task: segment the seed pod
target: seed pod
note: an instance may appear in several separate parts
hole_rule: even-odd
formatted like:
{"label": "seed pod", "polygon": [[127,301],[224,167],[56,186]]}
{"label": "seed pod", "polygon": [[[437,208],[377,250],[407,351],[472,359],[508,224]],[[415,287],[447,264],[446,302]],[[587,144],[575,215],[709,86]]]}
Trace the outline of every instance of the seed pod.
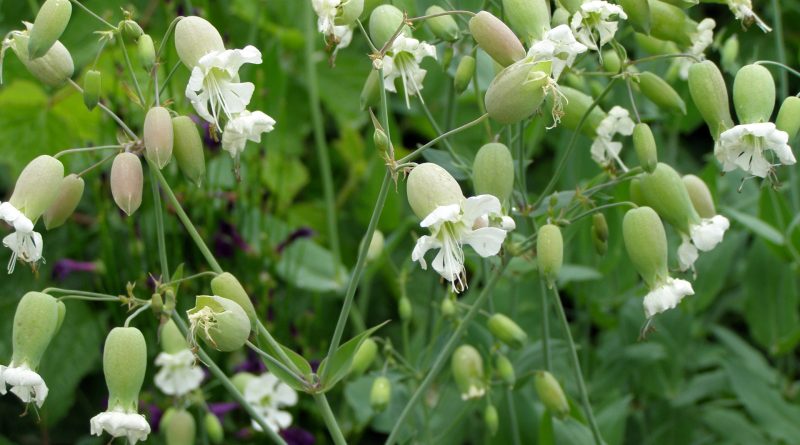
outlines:
{"label": "seed pod", "polygon": [[793,96],[788,96],[783,102],[780,108],[775,122],[776,128],[787,133],[789,137],[788,141],[791,142],[796,136],[800,127],[800,98]]}
{"label": "seed pod", "polygon": [[717,140],[721,132],[733,127],[733,121],[730,114],[728,94],[723,76],[718,67],[710,60],[692,64],[689,70],[688,83],[691,96],[694,103],[708,126],[713,138]]}
{"label": "seed pod", "polygon": [[141,205],[143,185],[143,172],[140,159],[132,153],[125,152],[117,155],[112,164],[110,180],[112,195],[116,204],[122,210],[129,216],[133,214]]}
{"label": "seed pod", "polygon": [[196,432],[196,423],[194,417],[184,409],[169,408],[162,418],[160,428],[164,433],[166,445],[194,445]]}
{"label": "seed pod", "polygon": [[550,285],[556,280],[561,268],[563,264],[563,238],[559,227],[552,224],[546,224],[540,228],[537,237],[537,251],[539,268],[540,272],[547,280]]}
{"label": "seed pod", "polygon": [[224,437],[224,432],[223,427],[217,416],[209,412],[204,417],[204,426],[208,437],[213,444],[218,445],[222,444]]}
{"label": "seed pod", "polygon": [[667,240],[663,224],[657,213],[651,207],[641,207],[627,211],[623,221],[623,237],[626,250],[636,270],[647,284],[650,289],[662,282],[669,276],[667,266]]}
{"label": "seed pod", "polygon": [[650,18],[651,18],[649,35],[658,39],[671,41],[676,43],[682,47],[691,47],[692,43],[692,38],[696,31],[697,23],[690,19],[684,10],[673,5],[657,0],[649,0]]}
{"label": "seed pod", "polygon": [[377,260],[382,254],[385,242],[383,233],[379,230],[375,230],[369,244],[366,257],[367,261],[371,262]]}
{"label": "seed pod", "polygon": [[640,186],[642,197],[645,203],[656,211],[660,217],[685,234],[690,234],[689,226],[700,222],[699,216],[695,210],[688,192],[679,174],[667,164],[659,163],[652,174],[642,174]]}
{"label": "seed pod", "polygon": [[685,115],[686,111],[685,103],[677,92],[665,81],[651,72],[641,72],[638,77],[640,89],[645,96],[659,107],[666,110],[673,111],[678,111]]}
{"label": "seed pod", "polygon": [[775,105],[775,82],[770,72],[764,66],[752,64],[742,67],[736,74],[733,87],[733,102],[740,124],[769,122]]}
{"label": "seed pod", "polygon": [[497,373],[500,377],[509,387],[513,387],[516,382],[516,376],[515,371],[511,362],[505,355],[499,354],[496,359],[495,366]]}
{"label": "seed pod", "polygon": [[364,110],[379,103],[380,97],[380,89],[382,86],[379,81],[379,71],[372,69],[369,74],[362,89],[360,97],[360,105],[362,110]]}
{"label": "seed pod", "polygon": [[370,404],[373,410],[377,412],[381,412],[384,411],[391,401],[391,384],[388,378],[381,376],[374,379],[370,394]]}
{"label": "seed pod", "polygon": [[505,16],[509,22],[510,26],[517,35],[521,37],[523,41],[530,43],[542,39],[545,32],[550,30],[550,13],[549,0],[503,0],[502,4]]}
{"label": "seed pod", "polygon": [[487,112],[491,118],[501,124],[511,124],[519,122],[533,115],[540,107],[546,95],[545,87],[550,80],[551,62],[532,63],[523,61],[509,66],[499,73],[490,84],[485,95],[485,101]]}
{"label": "seed pod", "polygon": [[172,118],[173,142],[173,150],[178,166],[185,176],[197,186],[201,186],[206,172],[203,144],[199,131],[193,121],[187,116],[177,116]]}
{"label": "seed pod", "polygon": [[454,53],[453,46],[449,45],[443,48],[442,63],[442,69],[446,71],[448,70],[452,61]]}
{"label": "seed pod", "polygon": [[62,163],[54,157],[46,155],[40,155],[31,161],[22,171],[16,182],[14,190],[8,201],[31,221],[36,221],[57,199],[63,179],[64,168]]}
{"label": "seed pod", "polygon": [[601,256],[606,255],[608,248],[608,227],[606,219],[603,214],[598,212],[593,215],[593,223],[591,233],[593,243],[596,253]]}
{"label": "seed pod", "polygon": [[629,189],[629,200],[634,203],[640,206],[646,205],[641,190],[641,181],[639,177],[635,177],[631,179]]}
{"label": "seed pod", "polygon": [[481,11],[469,20],[469,29],[478,46],[493,58],[499,64],[506,67],[522,59],[526,56],[526,52],[520,41],[509,27],[498,18],[487,11]]}
{"label": "seed pod", "polygon": [[152,38],[148,34],[144,34],[137,40],[137,48],[140,62],[146,71],[150,72],[153,68],[155,63],[155,50]]}
{"label": "seed pod", "polygon": [[12,361],[16,366],[27,365],[31,370],[36,371],[43,355],[57,331],[63,318],[60,314],[59,302],[50,295],[39,292],[27,292],[18,303],[14,318],[12,333],[12,342],[13,350]]}
{"label": "seed pod", "polygon": [[350,373],[356,376],[363,374],[370,366],[373,362],[377,354],[378,347],[376,342],[371,338],[366,338],[357,348],[350,367]]}
{"label": "seed pod", "polygon": [[191,69],[196,66],[200,58],[211,52],[226,50],[221,35],[213,25],[203,18],[195,16],[189,16],[181,19],[175,26],[174,37],[176,50],[180,59],[187,68]]}
{"label": "seed pod", "polygon": [[398,305],[398,315],[402,321],[407,321],[411,319],[412,313],[412,306],[410,300],[404,296],[399,300]]}
{"label": "seed pod", "polygon": [[[426,23],[434,35],[439,39],[449,42],[456,41],[459,37],[460,32],[459,27],[452,15],[442,15],[432,18],[426,19]],[[445,13],[446,11],[442,8],[436,5],[428,7],[425,13],[426,16]]]}
{"label": "seed pod", "polygon": [[498,198],[502,204],[507,201],[511,195],[513,189],[514,179],[514,166],[510,151],[503,143],[489,143],[480,148],[476,156],[473,165],[473,180],[476,194],[480,195],[485,194],[490,194]]}
{"label": "seed pod", "polygon": [[423,163],[418,165],[412,170],[407,179],[407,196],[409,204],[416,215],[421,219],[425,218],[438,207],[445,205],[458,204],[465,199],[458,183],[446,170],[434,163]]}
{"label": "seed pod", "polygon": [[45,84],[52,87],[59,87],[65,83],[70,79],[74,72],[74,64],[70,52],[60,41],[56,41],[44,55],[32,60],[28,54],[28,47],[29,37],[24,34],[18,34],[13,36],[13,41],[10,46],[15,52],[20,60],[32,75]]}
{"label": "seed pod", "polygon": [[103,367],[105,378],[109,393],[108,409],[120,408],[130,412],[135,412],[138,407],[139,392],[145,376],[147,364],[147,349],[144,337],[139,329],[131,327],[118,327],[111,330],[106,339],[103,355]]}
{"label": "seed pod", "polygon": [[160,342],[163,351],[170,354],[174,354],[189,348],[189,346],[185,336],[180,331],[174,321],[170,319],[163,326],[160,333]]}
{"label": "seed pod", "polygon": [[683,175],[682,180],[687,190],[693,206],[701,218],[711,218],[717,215],[711,193],[705,182],[700,178],[694,175]]}
{"label": "seed pod", "polygon": [[31,59],[36,59],[46,54],[60,37],[64,31],[71,17],[72,7],[69,0],[46,0],[40,9],[35,19],[34,24],[30,32],[30,39],[28,43],[28,53]]}
{"label": "seed pod", "polygon": [[445,297],[442,302],[440,308],[443,317],[448,318],[454,315],[456,311],[455,305],[451,298]]}
{"label": "seed pod", "polygon": [[617,51],[613,50],[608,50],[603,52],[602,61],[604,70],[611,73],[620,73],[622,66],[622,62]]}
{"label": "seed pod", "polygon": [[460,94],[464,92],[470,84],[475,73],[476,61],[474,57],[467,55],[461,58],[454,77],[454,88],[457,94]]}
{"label": "seed pod", "polygon": [[251,323],[252,329],[256,329],[258,322],[257,314],[250,298],[240,282],[232,274],[225,272],[214,277],[210,283],[212,291],[215,295],[234,301],[243,309]]}
{"label": "seed pod", "polygon": [[99,102],[99,98],[101,91],[101,72],[94,70],[90,70],[84,75],[83,96],[84,103],[89,110],[93,110]]}
{"label": "seed pod", "polygon": [[[564,97],[563,115],[561,117],[560,126],[572,130],[576,130],[581,119],[594,101],[592,97],[576,89],[565,86],[559,86],[561,93]],[[594,107],[585,121],[580,131],[589,137],[595,138],[597,132],[597,128],[606,115],[606,114],[599,105]]]}
{"label": "seed pod", "polygon": [[536,371],[534,378],[534,382],[537,394],[540,400],[550,412],[561,418],[565,418],[569,413],[569,405],[566,397],[560,385],[553,375],[546,371]]}
{"label": "seed pod", "polygon": [[648,124],[642,123],[638,123],[634,128],[632,137],[635,150],[641,167],[648,173],[652,173],[655,169],[658,163],[657,148],[652,132]]}
{"label": "seed pod", "polygon": [[73,214],[79,203],[83,194],[85,185],[83,179],[74,174],[71,174],[63,178],[58,196],[43,214],[43,218],[45,226],[48,230],[58,227],[64,224],[69,217]]}
{"label": "seed pod", "polygon": [[150,109],[145,117],[143,138],[146,149],[147,158],[152,162],[160,169],[167,165],[171,159],[173,147],[173,134],[172,121],[168,109],[158,106]]}
{"label": "seed pod", "polygon": [[488,329],[495,338],[515,349],[522,347],[527,340],[527,335],[523,329],[510,318],[500,313],[496,313],[490,317],[487,323]]}
{"label": "seed pod", "polygon": [[619,3],[628,17],[627,22],[631,24],[638,33],[650,34],[651,22],[651,12],[648,0],[620,0]]}
{"label": "seed pod", "polygon": [[482,397],[485,393],[486,389],[486,385],[483,366],[483,360],[479,352],[473,347],[469,345],[461,345],[453,354],[451,361],[451,368],[453,375],[455,381],[460,390],[462,400]]}
{"label": "seed pod", "polygon": [[497,410],[493,405],[489,404],[486,408],[484,414],[484,420],[486,427],[488,431],[491,436],[495,436],[497,433],[499,425],[499,418]]}
{"label": "seed pod", "polygon": [[[369,33],[373,43],[377,48],[381,48],[393,37],[395,33],[404,21],[405,17],[403,12],[395,6],[389,4],[385,4],[379,6],[372,11],[369,22]],[[403,26],[402,34],[411,35],[408,26]]]}
{"label": "seed pod", "polygon": [[345,0],[340,3],[340,10],[333,23],[338,26],[348,26],[354,24],[364,11],[364,0]]}
{"label": "seed pod", "polygon": [[132,20],[125,20],[121,23],[120,28],[125,39],[131,41],[136,41],[144,34],[143,30],[140,25],[136,22]]}
{"label": "seed pod", "polygon": [[251,329],[251,323],[244,309],[234,301],[220,296],[197,296],[195,307],[186,312],[189,317],[192,333],[200,337],[210,346],[222,352],[228,352],[240,349],[248,339]]}

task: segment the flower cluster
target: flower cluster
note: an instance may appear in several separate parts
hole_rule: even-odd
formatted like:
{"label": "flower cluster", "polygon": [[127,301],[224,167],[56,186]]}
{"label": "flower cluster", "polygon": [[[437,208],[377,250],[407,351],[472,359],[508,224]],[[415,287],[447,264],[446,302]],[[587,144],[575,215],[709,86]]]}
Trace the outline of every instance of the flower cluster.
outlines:
{"label": "flower cluster", "polygon": [[628,19],[627,15],[620,6],[601,0],[591,0],[582,3],[579,10],[575,12],[570,21],[570,26],[578,41],[584,45],[589,49],[598,51],[607,43],[613,39],[619,25],[619,19]]}
{"label": "flower cluster", "polygon": [[617,162],[623,171],[628,170],[620,158],[619,154],[622,148],[622,143],[612,139],[618,134],[625,136],[629,136],[633,133],[635,124],[630,117],[628,110],[618,106],[614,106],[608,113],[606,117],[598,125],[595,139],[592,144],[590,152],[593,160],[602,166],[607,167],[613,162]]}

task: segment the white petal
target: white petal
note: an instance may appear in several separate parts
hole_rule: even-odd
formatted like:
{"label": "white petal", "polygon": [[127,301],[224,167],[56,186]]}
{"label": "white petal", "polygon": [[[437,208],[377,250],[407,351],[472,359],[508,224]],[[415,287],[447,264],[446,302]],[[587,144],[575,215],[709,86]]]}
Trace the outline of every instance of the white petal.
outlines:
{"label": "white petal", "polygon": [[644,298],[644,308],[646,317],[650,318],[655,315],[676,307],[685,296],[694,294],[693,288],[689,282],[684,280],[668,278],[664,284],[651,290]]}
{"label": "white petal", "polygon": [[686,271],[692,267],[699,256],[698,250],[688,237],[684,236],[682,243],[679,247],[677,252],[680,271]]}
{"label": "white petal", "polygon": [[433,237],[425,235],[419,238],[412,252],[412,261],[418,261],[420,265],[423,270],[427,269],[427,264],[423,256],[431,249],[437,248],[441,248],[441,243]]}
{"label": "white petal", "polygon": [[462,236],[462,242],[471,246],[481,257],[490,257],[498,253],[506,236],[506,231],[502,229],[493,227],[485,227],[467,233]]}
{"label": "white petal", "polygon": [[483,216],[490,215],[500,215],[502,212],[502,207],[497,197],[487,194],[467,198],[463,204],[463,215],[461,219],[467,227],[472,227],[477,219]]}
{"label": "white petal", "polygon": [[722,240],[725,232],[730,226],[729,221],[725,216],[717,215],[709,219],[703,219],[700,224],[690,227],[690,232],[692,241],[697,248],[702,251],[709,251],[715,248]]}
{"label": "white petal", "polygon": [[26,365],[15,366],[13,362],[8,366],[0,366],[0,394],[6,394],[7,391],[6,386],[11,386],[11,392],[15,394],[20,400],[26,403],[33,402],[40,408],[47,397],[49,390],[41,376]]}
{"label": "white petal", "polygon": [[151,431],[150,426],[142,414],[124,412],[121,410],[113,410],[100,413],[92,418],[90,422],[91,435],[101,436],[104,431],[109,433],[112,437],[127,437],[129,444],[134,444],[138,441],[145,441]]}
{"label": "white petal", "polygon": [[297,404],[298,400],[298,395],[296,391],[287,385],[280,381],[275,388],[274,400],[277,406],[293,406]]}
{"label": "white petal", "polygon": [[424,218],[420,224],[421,227],[436,227],[445,222],[458,222],[461,218],[461,208],[459,204],[452,204],[440,206],[433,210],[429,215]]}
{"label": "white petal", "polygon": [[199,387],[203,380],[204,376],[202,369],[195,365],[195,361],[194,356],[190,350],[186,349],[173,354],[163,352],[158,355],[155,361],[156,365],[162,367],[155,376],[154,381],[157,387],[163,392],[168,395],[181,396],[190,392]]}

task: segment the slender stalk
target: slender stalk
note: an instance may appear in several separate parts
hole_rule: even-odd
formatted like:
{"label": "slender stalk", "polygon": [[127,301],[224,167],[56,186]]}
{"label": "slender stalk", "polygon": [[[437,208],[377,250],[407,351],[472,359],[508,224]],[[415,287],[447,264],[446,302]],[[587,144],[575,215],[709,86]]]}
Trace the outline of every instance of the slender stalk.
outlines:
{"label": "slender stalk", "polygon": [[[486,109],[485,104],[481,95],[480,84],[479,86],[478,80],[477,71],[473,76],[472,83],[473,91],[478,109],[481,114],[488,116]],[[484,127],[487,135],[487,138],[492,139],[492,130],[490,122],[487,119],[484,123]],[[477,63],[477,53],[473,53],[473,57],[475,57]]]}
{"label": "slender stalk", "polygon": [[571,224],[585,217],[602,210],[614,207],[621,206],[628,206],[632,208],[636,208],[639,206],[633,202],[627,201],[620,201],[607,204],[593,208],[569,220]]}
{"label": "slender stalk", "polygon": [[131,321],[137,317],[139,315],[146,310],[150,308],[151,304],[151,302],[147,302],[135,311],[128,317],[126,319],[124,323],[124,327],[128,327]]}
{"label": "slender stalk", "polygon": [[172,20],[166,32],[163,37],[155,56],[155,59],[158,60],[162,54],[166,44],[167,43],[177,24],[184,16],[179,16]]}
{"label": "slender stalk", "polygon": [[676,54],[664,54],[644,57],[636,60],[630,60],[626,65],[634,65],[658,60],[674,58],[679,58],[683,57],[692,59],[696,62],[700,62],[702,61],[692,54],[684,53],[678,53]]}
{"label": "slender stalk", "polygon": [[[442,131],[423,99],[420,93],[416,95],[419,97],[419,102],[429,122],[434,129],[437,134],[441,135]],[[441,139],[441,140],[446,149],[453,159],[457,166],[464,168],[466,165],[463,161],[461,157],[456,153],[449,141],[445,138]]]}
{"label": "slender stalk", "polygon": [[336,445],[348,445],[337,422],[324,393],[315,393],[314,398],[326,424]]}
{"label": "slender stalk", "polygon": [[507,264],[505,261],[495,272],[486,284],[470,310],[466,313],[458,326],[451,335],[447,342],[436,358],[430,370],[405,406],[403,410],[396,420],[391,432],[384,445],[391,445],[395,443],[401,427],[409,415],[416,404],[427,390],[449,359],[450,355],[460,340],[462,334],[488,298]]}
{"label": "slender stalk", "polygon": [[563,306],[557,286],[552,286],[557,311],[564,331],[567,338],[570,356],[576,379],[583,407],[589,423],[590,428],[596,444],[601,445],[604,443],[589,400],[588,393],[584,380],[579,359],[576,350],[569,324]]}
{"label": "slender stalk", "polygon": [[154,172],[157,168],[153,163],[148,160],[151,186],[155,207],[155,218],[157,233],[157,238],[159,257],[161,269],[161,280],[169,279],[170,275],[166,250],[163,207],[157,179]]}
{"label": "slender stalk", "polygon": [[[772,0],[774,35],[777,52],[778,61],[782,64],[786,65],[786,51],[783,28],[782,13],[782,9],[779,0]],[[788,94],[788,73],[785,72],[781,72],[779,82],[779,98],[785,98]]]}
{"label": "slender stalk", "polygon": [[147,102],[143,94],[128,54],[124,39],[120,35],[119,41],[120,45],[127,68],[131,77],[141,104],[143,107],[147,107]]}
{"label": "slender stalk", "polygon": [[[102,103],[98,103],[98,107],[100,108],[114,120],[120,127],[123,131],[135,141],[139,140],[138,136],[131,130],[119,116],[106,106]],[[83,88],[74,81],[72,79],[68,79],[69,84],[78,91],[83,94]]]}
{"label": "slender stalk", "polygon": [[509,413],[509,419],[511,426],[511,432],[513,443],[515,445],[521,445],[521,440],[520,436],[516,406],[513,399],[513,392],[510,388],[506,388],[506,396]]}
{"label": "slender stalk", "polygon": [[95,13],[89,9],[80,2],[76,0],[70,0],[90,15],[110,28],[116,31],[118,27],[116,27]]}
{"label": "slender stalk", "polygon": [[181,66],[182,62],[178,61],[169,72],[165,78],[166,79],[163,79],[161,87],[159,89],[159,95],[163,94],[164,89],[166,88],[170,80],[179,67]]}
{"label": "slender stalk", "polygon": [[402,164],[407,163],[417,158],[425,150],[448,137],[472,127],[488,119],[488,114],[485,113],[476,119],[440,135],[433,139],[429,142],[421,146],[406,156],[397,161],[398,164]]}
{"label": "slender stalk", "polygon": [[170,286],[184,282],[194,280],[206,276],[210,276],[215,277],[220,274],[216,272],[208,271],[204,271],[206,272],[202,272],[188,276],[183,278],[161,283],[160,287]]}
{"label": "slender stalk", "polygon": [[72,295],[65,295],[56,299],[60,301],[72,300],[95,301],[115,301],[119,302],[122,300],[118,297],[111,297],[113,296],[105,297],[95,297]]}
{"label": "slender stalk", "polygon": [[120,149],[124,147],[123,145],[105,145],[101,146],[89,147],[75,148],[62,150],[52,156],[55,158],[59,158],[63,156],[68,154],[89,152],[102,150],[109,149]]}
{"label": "slender stalk", "polygon": [[302,384],[306,383],[302,377],[297,375],[295,372],[289,369],[282,363],[277,359],[251,342],[247,340],[246,345],[252,350],[269,362],[268,365],[276,367],[280,369],[284,372],[290,375],[296,379],[297,383]]}
{"label": "slender stalk", "polygon": [[626,83],[629,99],[637,121],[637,123],[641,123],[641,118],[635,101],[631,84],[632,82],[630,78],[626,78]]}
{"label": "slender stalk", "polygon": [[288,356],[281,345],[276,341],[260,320],[258,320],[258,334],[264,337],[264,338],[277,353],[280,360],[282,360],[285,365],[289,367],[293,374],[301,376],[300,380],[302,381],[302,373],[292,360]]}
{"label": "slender stalk", "polygon": [[544,370],[551,371],[550,339],[549,316],[549,306],[547,296],[547,291],[545,281],[543,277],[540,277],[539,281],[540,283],[542,319],[542,343]]}
{"label": "slender stalk", "polygon": [[120,301],[120,297],[108,294],[99,293],[68,289],[56,288],[52,287],[48,287],[41,291],[46,294],[57,293],[70,294],[70,300],[72,295],[78,296],[94,298],[98,301],[110,301],[115,300]]}

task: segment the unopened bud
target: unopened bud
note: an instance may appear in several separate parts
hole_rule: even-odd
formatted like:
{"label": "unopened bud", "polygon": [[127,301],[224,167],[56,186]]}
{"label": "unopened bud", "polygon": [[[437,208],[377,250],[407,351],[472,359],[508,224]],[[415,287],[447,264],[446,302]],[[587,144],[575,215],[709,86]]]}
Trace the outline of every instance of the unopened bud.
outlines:
{"label": "unopened bud", "polygon": [[449,45],[444,47],[442,55],[442,68],[445,72],[448,70],[452,61],[454,54],[453,46]]}
{"label": "unopened bud", "polygon": [[549,0],[503,0],[502,4],[505,15],[513,31],[527,43],[531,43],[542,39],[545,32],[550,30],[550,13]]}
{"label": "unopened bud", "polygon": [[147,364],[147,349],[144,337],[139,329],[131,327],[118,327],[111,330],[106,339],[103,356],[103,367],[105,378],[109,393],[108,409],[121,409],[134,413],[138,407],[139,392],[145,376]]}
{"label": "unopened bud", "polygon": [[150,109],[146,115],[144,123],[144,132],[143,137],[148,159],[155,164],[160,169],[167,165],[171,159],[173,148],[173,136],[172,120],[169,111],[163,107],[158,106]]}
{"label": "unopened bud", "polygon": [[211,52],[218,51],[223,51],[225,48],[221,35],[215,27],[205,19],[195,16],[189,16],[181,19],[175,26],[174,37],[176,50],[180,59],[187,68],[192,69],[198,64],[199,59]]}
{"label": "unopened bud", "polygon": [[17,367],[25,365],[35,372],[38,368],[41,359],[54,336],[57,332],[63,317],[58,301],[50,295],[39,292],[27,292],[18,303],[14,318],[12,333],[12,345],[13,349],[12,362]]}
{"label": "unopened bud", "polygon": [[634,128],[632,139],[639,163],[645,172],[652,173],[658,163],[657,148],[656,143],[649,125],[645,123],[638,123]]}
{"label": "unopened bud", "polygon": [[72,10],[72,6],[69,0],[46,0],[42,5],[35,19],[34,24],[30,32],[30,39],[28,43],[28,53],[31,59],[36,59],[46,54],[60,37],[64,31],[70,19]]}
{"label": "unopened bud", "polygon": [[688,83],[691,96],[694,103],[708,126],[713,138],[718,139],[720,133],[732,127],[733,123],[729,108],[729,97],[724,79],[718,67],[710,60],[692,64],[689,70]]}
{"label": "unopened bud", "polygon": [[684,102],[678,93],[665,81],[661,78],[650,72],[643,72],[638,75],[639,87],[642,93],[650,100],[662,109],[670,111],[675,111],[686,114],[686,107]]}
{"label": "unopened bud", "polygon": [[653,208],[662,218],[684,234],[690,234],[689,226],[699,222],[700,218],[695,210],[688,192],[679,174],[667,164],[659,163],[652,174],[642,174],[640,186],[643,200],[648,206]]}
{"label": "unopened bud", "polygon": [[129,216],[133,214],[140,206],[142,201],[143,181],[143,173],[141,161],[136,155],[128,152],[124,152],[117,155],[113,161],[110,176],[111,189],[113,198],[118,207],[122,210]]}
{"label": "unopened bud", "polygon": [[546,371],[536,371],[534,378],[534,382],[537,394],[540,400],[550,412],[559,417],[563,418],[567,416],[569,412],[569,404],[561,386],[552,374]]}
{"label": "unopened bud", "polygon": [[687,190],[693,206],[701,218],[712,218],[717,215],[712,196],[708,187],[702,179],[694,175],[683,175],[682,180]]}
{"label": "unopened bud", "polygon": [[539,269],[541,274],[546,278],[550,285],[556,280],[561,268],[563,264],[563,238],[559,227],[552,224],[546,224],[539,229],[537,237],[537,252]]}
{"label": "unopened bud", "polygon": [[363,374],[370,366],[373,362],[377,354],[378,348],[377,343],[371,338],[366,338],[357,348],[350,367],[350,373],[357,376]]}
{"label": "unopened bud", "polygon": [[206,171],[203,143],[198,129],[194,122],[187,116],[177,116],[172,118],[173,142],[173,152],[178,165],[180,169],[187,178],[199,187],[204,179]]}
{"label": "unopened bud", "polygon": [[623,238],[627,253],[635,268],[650,288],[662,282],[669,276],[667,265],[667,240],[663,224],[657,213],[651,207],[640,207],[628,211],[623,220]]}
{"label": "unopened bud", "polygon": [[776,95],[774,79],[768,69],[760,65],[752,64],[742,67],[736,74],[733,87],[733,102],[740,124],[769,122],[774,108]]}
{"label": "unopened bud", "polygon": [[692,43],[692,37],[696,33],[697,23],[690,19],[684,10],[680,8],[658,0],[648,0],[651,18],[649,35],[658,39],[671,41],[676,43],[682,47],[691,47]]}
{"label": "unopened bud", "polygon": [[60,41],[56,41],[45,54],[37,58],[33,59],[28,55],[28,46],[29,38],[27,34],[17,34],[12,37],[11,47],[31,74],[44,84],[53,87],[58,87],[62,85],[70,79],[74,72],[74,63],[69,51]]}
{"label": "unopened bud", "polygon": [[499,426],[499,418],[497,410],[493,405],[489,404],[486,408],[484,414],[484,420],[486,427],[488,431],[491,436],[495,436],[498,430]]}
{"label": "unopened bud", "polygon": [[629,189],[629,200],[634,203],[641,206],[646,204],[642,195],[641,188],[641,182],[640,178],[635,177],[631,179]]}
{"label": "unopened bud", "polygon": [[377,412],[381,412],[384,411],[391,401],[391,384],[388,378],[381,376],[376,378],[373,382],[370,394],[370,404],[373,410]]}
{"label": "unopened bud", "polygon": [[454,379],[461,393],[462,400],[484,397],[486,386],[483,364],[483,360],[479,352],[473,347],[469,345],[461,345],[453,354],[451,361],[451,368]]}
{"label": "unopened bud", "polygon": [[[385,4],[379,6],[373,10],[370,16],[369,27],[369,33],[373,43],[380,50],[394,35],[403,23],[405,18],[404,14],[401,10],[394,6],[389,4]],[[403,25],[402,33],[406,35],[410,35],[410,31],[407,25]]]}
{"label": "unopened bud", "polygon": [[412,313],[412,306],[410,300],[404,296],[399,300],[398,305],[398,312],[399,316],[402,321],[407,321],[411,319]]}
{"label": "unopened bud", "polygon": [[470,19],[469,24],[469,28],[472,35],[478,46],[493,58],[499,64],[506,67],[524,58],[526,54],[525,50],[520,41],[509,27],[498,18],[492,14],[486,11],[481,11]]}
{"label": "unopened bud", "polygon": [[442,315],[446,318],[452,317],[456,313],[456,309],[455,304],[450,297],[445,297],[442,302],[440,308]]}
{"label": "unopened bud", "polygon": [[63,225],[66,221],[74,212],[81,200],[85,185],[83,179],[74,174],[71,174],[63,178],[58,196],[43,214],[44,226],[49,230]]}
{"label": "unopened bud", "polygon": [[223,427],[217,416],[209,412],[204,417],[204,425],[207,435],[209,439],[213,444],[218,445],[222,444],[224,437],[224,432]]}
{"label": "unopened bud", "polygon": [[496,313],[490,317],[487,323],[488,328],[492,335],[497,339],[513,348],[519,348],[524,345],[527,339],[527,335],[518,324],[508,317],[500,313]]}
{"label": "unopened bud", "polygon": [[608,241],[609,233],[606,219],[603,213],[598,212],[593,215],[593,222],[591,232],[591,236],[596,253],[601,256],[606,255],[608,248]]}
{"label": "unopened bud", "polygon": [[360,97],[360,105],[362,110],[364,110],[379,103],[380,97],[380,89],[382,86],[379,81],[379,71],[372,69],[369,74],[362,89]]}
{"label": "unopened bud", "polygon": [[9,202],[29,219],[35,222],[55,201],[59,195],[64,176],[64,166],[58,159],[48,155],[40,155],[32,160],[22,171],[19,176]]}
{"label": "unopened bud", "polygon": [[125,39],[131,41],[136,41],[144,34],[143,30],[140,25],[136,22],[128,19],[123,21],[120,25],[121,30]]}
{"label": "unopened bud", "polygon": [[84,103],[89,110],[93,110],[99,102],[99,98],[101,91],[101,72],[94,70],[90,70],[85,73],[83,88],[83,97]]}
{"label": "unopened bud", "polygon": [[514,166],[511,154],[507,146],[501,143],[488,143],[479,149],[476,155],[473,165],[473,181],[476,194],[480,195],[485,194],[495,195],[501,203],[507,202],[511,195],[513,189],[514,179]]}
{"label": "unopened bud", "polygon": [[390,148],[390,142],[388,137],[384,130],[380,128],[375,128],[373,135],[373,141],[376,147],[380,152],[388,155]]}
{"label": "unopened bud", "polygon": [[160,341],[163,351],[170,354],[174,354],[181,351],[189,348],[189,346],[185,336],[180,331],[174,321],[170,319],[162,327],[160,335]]}
{"label": "unopened bud", "polygon": [[509,387],[513,387],[516,382],[516,374],[512,364],[510,360],[504,354],[499,354],[496,359],[495,364],[495,368],[497,373],[500,377]]}
{"label": "unopened bud", "polygon": [[250,298],[244,288],[234,275],[226,272],[215,276],[211,281],[210,285],[214,295],[231,300],[238,304],[244,311],[250,321],[252,329],[256,329],[258,322],[257,314]]}
{"label": "unopened bud", "polygon": [[196,423],[194,417],[184,409],[169,408],[163,416],[160,425],[160,430],[164,433],[166,445],[195,445]]}
{"label": "unopened bud", "polygon": [[[575,131],[577,129],[582,117],[585,115],[594,101],[592,97],[580,91],[570,87],[564,86],[559,86],[561,93],[564,97],[563,104],[563,112],[559,126]],[[584,134],[592,138],[596,137],[597,128],[602,120],[606,117],[606,113],[599,106],[595,106],[589,114],[580,130]]]}
{"label": "unopened bud", "polygon": [[622,66],[622,62],[617,51],[613,50],[608,50],[603,52],[602,63],[604,68],[606,72],[615,73],[620,73]]}
{"label": "unopened bud", "polygon": [[439,206],[458,204],[465,199],[458,183],[446,170],[434,163],[424,163],[418,165],[412,170],[407,179],[407,196],[409,204],[416,215],[421,219],[425,218]]}
{"label": "unopened bud", "polygon": [[507,67],[496,76],[488,87],[485,97],[486,110],[491,118],[501,124],[511,124],[519,122],[533,115],[540,107],[546,95],[545,86],[550,82],[551,62],[534,63],[524,61]]}
{"label": "unopened bud", "polygon": [[470,84],[475,73],[476,61],[474,57],[466,55],[461,58],[457,67],[454,79],[454,88],[457,94],[460,94],[464,92]]}
{"label": "unopened bud", "polygon": [[158,293],[152,293],[150,300],[150,307],[153,312],[155,316],[159,317],[163,309],[163,297]]}
{"label": "unopened bud", "polygon": [[788,96],[783,102],[778,113],[775,124],[777,129],[786,132],[789,137],[788,141],[791,142],[796,136],[800,127],[800,98],[793,96]]}
{"label": "unopened bud", "polygon": [[627,22],[631,24],[638,33],[649,34],[651,26],[651,13],[648,0],[619,0],[619,4],[627,15],[628,17]]}
{"label": "unopened bud", "polygon": [[251,323],[246,313],[239,304],[232,300],[218,296],[196,296],[196,306],[187,312],[190,322],[192,334],[200,337],[210,346],[222,352],[230,352],[241,348],[249,338],[251,327]]}
{"label": "unopened bud", "polygon": [[144,34],[137,40],[137,48],[140,62],[146,71],[150,72],[155,64],[155,47],[152,38],[148,34]]}
{"label": "unopened bud", "polygon": [[374,261],[378,259],[382,254],[384,246],[385,241],[383,233],[379,230],[375,230],[369,244],[367,252],[367,261]]}
{"label": "unopened bud", "polygon": [[343,0],[339,6],[339,11],[333,23],[338,26],[346,26],[353,25],[363,12],[364,8],[364,0]]}
{"label": "unopened bud", "polygon": [[[426,19],[426,23],[434,35],[439,39],[450,42],[456,41],[459,37],[459,27],[452,15],[440,15],[436,17]],[[428,16],[445,13],[446,11],[442,8],[436,5],[430,7],[426,10],[425,15]]]}

